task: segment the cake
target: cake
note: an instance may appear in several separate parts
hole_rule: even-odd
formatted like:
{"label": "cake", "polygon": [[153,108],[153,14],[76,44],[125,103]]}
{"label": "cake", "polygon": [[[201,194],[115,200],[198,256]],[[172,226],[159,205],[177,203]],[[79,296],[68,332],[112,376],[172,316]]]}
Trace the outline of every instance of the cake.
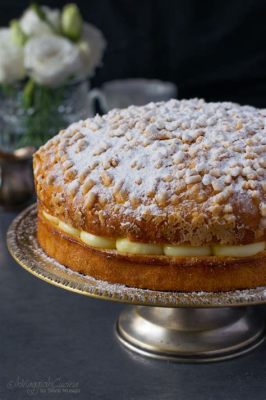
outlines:
{"label": "cake", "polygon": [[110,282],[140,288],[165,291],[225,291],[266,285],[266,156],[266,110],[227,102],[208,103],[201,99],[150,103],[142,107],[131,106],[125,109],[115,109],[106,114],[72,124],[40,148],[34,155],[34,173],[38,204],[38,216],[37,235],[39,244],[48,255],[74,271]]}

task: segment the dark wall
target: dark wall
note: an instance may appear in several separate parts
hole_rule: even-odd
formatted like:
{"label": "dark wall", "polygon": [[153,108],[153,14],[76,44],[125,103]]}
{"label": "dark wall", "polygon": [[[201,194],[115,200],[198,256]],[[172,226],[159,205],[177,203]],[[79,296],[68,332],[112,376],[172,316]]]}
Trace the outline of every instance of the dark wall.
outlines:
{"label": "dark wall", "polygon": [[[97,71],[93,84],[98,85],[109,79],[140,76],[175,81],[179,88],[179,97],[189,97],[196,96],[214,100],[224,99],[266,107],[266,2],[262,0],[216,0],[210,1],[186,0],[88,0],[77,2],[81,9],[85,19],[97,25],[105,34],[108,44],[103,67]],[[18,0],[0,0],[0,25],[6,24],[10,18],[18,16],[29,2]],[[43,1],[48,5],[61,7],[66,1]]]}

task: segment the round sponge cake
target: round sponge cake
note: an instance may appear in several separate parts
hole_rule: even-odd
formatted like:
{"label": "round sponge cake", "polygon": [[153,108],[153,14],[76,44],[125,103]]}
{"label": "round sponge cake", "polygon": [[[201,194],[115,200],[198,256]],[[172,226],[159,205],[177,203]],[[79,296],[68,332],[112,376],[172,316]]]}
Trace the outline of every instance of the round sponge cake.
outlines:
{"label": "round sponge cake", "polygon": [[[266,125],[266,111],[230,103],[208,103],[200,99],[149,103],[141,108],[133,106],[121,110],[115,109],[104,115],[77,122],[61,132],[38,150],[34,157],[34,171],[39,209],[39,241],[47,253],[72,269],[114,282],[160,290],[225,290],[266,284],[265,246],[266,236]],[[76,255],[63,257],[66,247]],[[253,253],[245,250],[252,245],[256,245]],[[219,283],[214,277],[219,275]]]}

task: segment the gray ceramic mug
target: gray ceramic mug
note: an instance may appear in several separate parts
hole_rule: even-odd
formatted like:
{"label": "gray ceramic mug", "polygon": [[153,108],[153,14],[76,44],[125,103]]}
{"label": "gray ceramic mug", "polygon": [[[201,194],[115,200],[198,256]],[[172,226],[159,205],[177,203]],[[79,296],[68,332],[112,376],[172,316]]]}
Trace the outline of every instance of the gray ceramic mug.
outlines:
{"label": "gray ceramic mug", "polygon": [[102,111],[107,112],[114,108],[124,108],[133,105],[141,106],[150,102],[166,101],[172,98],[177,98],[177,88],[175,84],[171,82],[138,78],[131,78],[133,79],[115,80],[104,83],[101,88],[94,89],[89,92],[89,97],[91,105],[92,113],[95,113],[95,100],[99,101]]}

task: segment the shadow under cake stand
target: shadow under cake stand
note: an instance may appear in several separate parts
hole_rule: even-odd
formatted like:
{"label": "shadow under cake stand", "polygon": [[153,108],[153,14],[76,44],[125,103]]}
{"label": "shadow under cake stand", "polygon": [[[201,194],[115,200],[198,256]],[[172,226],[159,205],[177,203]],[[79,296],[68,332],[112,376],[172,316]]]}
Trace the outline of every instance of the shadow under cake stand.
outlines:
{"label": "shadow under cake stand", "polygon": [[12,223],[7,234],[7,242],[10,253],[20,265],[37,277],[53,285],[84,295],[96,298],[131,304],[120,315],[116,324],[116,334],[119,340],[128,348],[143,355],[155,358],[184,362],[206,362],[229,359],[247,352],[255,348],[264,340],[265,330],[264,320],[255,305],[266,303],[266,288],[260,288],[217,293],[203,292],[186,293],[176,292],[164,292],[138,289],[105,282],[73,272],[47,256],[37,243],[36,236],[36,230],[37,212],[35,204],[21,213]]}

